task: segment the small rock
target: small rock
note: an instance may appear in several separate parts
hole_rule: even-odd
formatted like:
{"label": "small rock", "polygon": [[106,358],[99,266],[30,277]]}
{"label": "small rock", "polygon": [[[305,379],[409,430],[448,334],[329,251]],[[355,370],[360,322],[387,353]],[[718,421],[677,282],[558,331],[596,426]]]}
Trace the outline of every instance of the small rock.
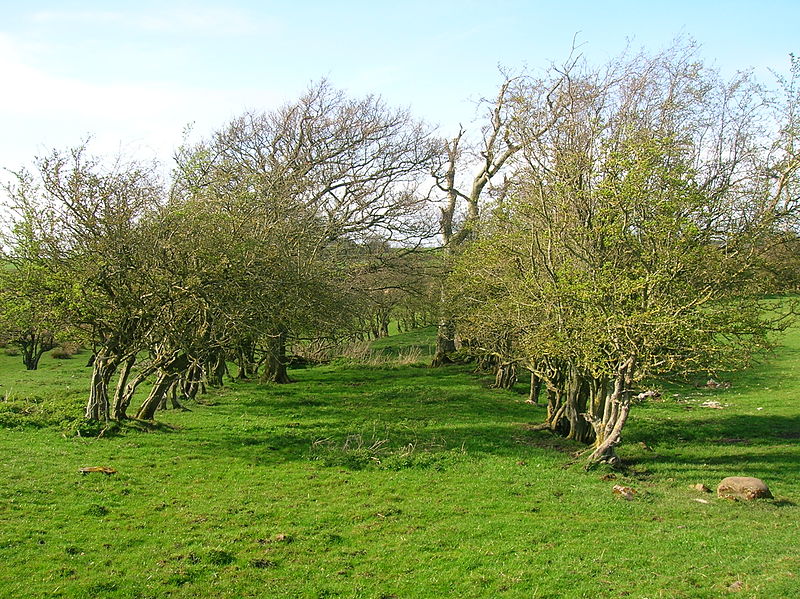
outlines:
{"label": "small rock", "polygon": [[696,483],[698,484],[690,485],[690,489],[705,493],[711,493],[711,489],[706,485],[701,483]]}
{"label": "small rock", "polygon": [[710,501],[700,498],[694,498],[693,501],[704,504],[710,504]]}
{"label": "small rock", "polygon": [[659,399],[661,396],[661,392],[654,390],[649,390],[640,393],[634,397],[634,401],[644,401],[650,399]]}
{"label": "small rock", "polygon": [[80,473],[85,475],[92,472],[100,472],[104,474],[109,475],[116,474],[117,470],[109,467],[99,466],[95,466],[91,467],[87,467],[81,468],[79,470]]}
{"label": "small rock", "polygon": [[728,592],[737,592],[743,589],[743,585],[742,581],[737,580],[727,587]]}
{"label": "small rock", "polygon": [[701,404],[700,403],[700,407],[716,409],[723,409],[723,407],[721,403],[717,401],[709,400]]}
{"label": "small rock", "polygon": [[621,497],[626,500],[631,501],[635,498],[636,492],[633,488],[627,487],[620,485],[615,485],[612,489],[613,494]]}
{"label": "small rock", "polygon": [[772,498],[773,496],[768,487],[762,480],[752,477],[727,477],[721,481],[717,488],[717,497],[731,499],[752,500],[762,498]]}

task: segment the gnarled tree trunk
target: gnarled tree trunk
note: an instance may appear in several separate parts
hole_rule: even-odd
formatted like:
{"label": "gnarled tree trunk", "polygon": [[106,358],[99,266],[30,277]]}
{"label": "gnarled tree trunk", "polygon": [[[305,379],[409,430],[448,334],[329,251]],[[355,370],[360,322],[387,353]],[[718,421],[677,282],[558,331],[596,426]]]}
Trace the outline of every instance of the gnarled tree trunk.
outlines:
{"label": "gnarled tree trunk", "polygon": [[495,381],[493,385],[494,388],[507,389],[512,389],[517,382],[518,378],[516,362],[501,362],[496,366],[495,375]]}
{"label": "gnarled tree trunk", "polygon": [[618,460],[614,449],[621,441],[621,432],[627,420],[631,403],[631,388],[636,360],[634,356],[630,356],[619,364],[614,382],[614,389],[611,395],[605,403],[602,420],[595,418],[590,421],[596,433],[596,441],[595,448],[589,458],[589,465],[598,462],[608,462],[613,463]]}
{"label": "gnarled tree trunk", "polygon": [[126,395],[126,390],[131,372],[136,360],[136,356],[132,356],[123,362],[118,376],[117,383],[111,408],[111,418],[115,420],[122,420],[127,418],[127,410],[132,394]]}
{"label": "gnarled tree trunk", "polygon": [[94,360],[91,381],[89,397],[85,412],[85,418],[92,420],[100,420],[107,421],[110,417],[110,405],[108,393],[108,385],[117,367],[117,358],[100,351]]}
{"label": "gnarled tree trunk", "polygon": [[264,383],[272,382],[270,383],[286,384],[292,382],[288,375],[287,369],[286,344],[287,333],[284,329],[268,337],[267,345],[267,349],[264,362],[264,368],[260,380]]}
{"label": "gnarled tree trunk", "polygon": [[439,367],[444,365],[453,363],[452,355],[456,350],[456,344],[455,340],[456,334],[456,327],[454,321],[448,318],[442,318],[439,323],[437,331],[436,347],[431,367]]}

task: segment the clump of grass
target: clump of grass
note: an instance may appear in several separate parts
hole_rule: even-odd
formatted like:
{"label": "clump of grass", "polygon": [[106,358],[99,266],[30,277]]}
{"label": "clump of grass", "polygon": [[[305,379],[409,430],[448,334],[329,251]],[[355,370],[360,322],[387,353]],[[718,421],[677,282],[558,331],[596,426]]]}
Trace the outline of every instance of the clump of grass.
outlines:
{"label": "clump of grass", "polygon": [[71,351],[63,346],[54,348],[55,349],[51,350],[50,355],[52,358],[61,360],[66,359],[72,359],[75,353]]}
{"label": "clump of grass", "polygon": [[23,397],[9,389],[2,397],[0,404],[0,428],[15,428],[28,427],[41,428],[50,426],[69,427],[80,420],[80,407],[82,403],[66,401],[62,398],[37,396]]}
{"label": "clump of grass", "polygon": [[443,440],[429,439],[423,443],[417,440],[398,446],[392,446],[389,439],[380,439],[373,436],[368,438],[361,434],[350,434],[342,441],[338,442],[330,438],[317,439],[313,442],[309,454],[309,459],[320,462],[326,466],[344,467],[354,470],[370,468],[382,470],[401,470],[409,468],[431,468],[437,470],[443,470],[448,466],[463,460],[467,456],[463,446],[457,449],[447,449]]}
{"label": "clump of grass", "polygon": [[217,565],[228,565],[234,562],[236,558],[233,554],[227,551],[219,549],[213,549],[208,552],[207,559],[210,564]]}
{"label": "clump of grass", "polygon": [[396,367],[417,365],[423,363],[423,352],[421,348],[416,346],[411,346],[401,349],[396,353],[389,351],[381,351],[373,349],[371,341],[361,341],[352,344],[345,349],[336,363],[345,365],[371,367]]}

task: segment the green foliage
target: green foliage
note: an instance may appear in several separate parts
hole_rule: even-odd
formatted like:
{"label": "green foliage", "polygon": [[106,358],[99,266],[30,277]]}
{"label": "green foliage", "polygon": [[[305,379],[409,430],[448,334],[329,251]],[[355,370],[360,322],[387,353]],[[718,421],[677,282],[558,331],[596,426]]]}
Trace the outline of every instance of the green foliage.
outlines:
{"label": "green foliage", "polygon": [[745,76],[726,86],[694,61],[691,48],[678,47],[658,55],[625,57],[610,64],[602,76],[590,69],[572,72],[568,103],[543,122],[533,97],[529,127],[540,127],[538,137],[520,150],[524,160],[490,214],[485,216],[479,238],[458,255],[448,291],[452,313],[470,352],[499,366],[529,368],[545,383],[549,404],[547,427],[596,446],[589,460],[611,459],[629,412],[631,391],[645,378],[667,374],[740,369],[769,348],[789,321],[788,315],[762,296],[785,288],[760,275],[764,254],[781,232],[795,228],[798,205],[777,180],[795,181],[794,155],[781,128],[765,138],[764,122],[780,125],[783,115],[759,99],[755,84]]}

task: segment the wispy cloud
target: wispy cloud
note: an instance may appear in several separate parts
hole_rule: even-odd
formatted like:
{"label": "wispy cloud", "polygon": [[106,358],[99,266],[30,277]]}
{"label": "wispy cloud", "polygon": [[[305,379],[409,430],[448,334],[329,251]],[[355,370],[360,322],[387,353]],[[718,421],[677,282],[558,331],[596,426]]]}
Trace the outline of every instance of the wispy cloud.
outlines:
{"label": "wispy cloud", "polygon": [[159,82],[99,83],[95,81],[57,75],[27,63],[21,46],[14,39],[0,33],[0,80],[4,85],[4,93],[0,94],[0,131],[4,131],[0,151],[0,167],[17,167],[45,149],[75,145],[90,134],[93,138],[94,152],[115,153],[123,147],[135,153],[168,160],[174,147],[181,142],[181,131],[188,122],[196,121],[200,132],[205,132],[222,125],[224,121],[246,108],[245,101],[261,105],[278,104],[281,98],[265,89],[218,89]]}

